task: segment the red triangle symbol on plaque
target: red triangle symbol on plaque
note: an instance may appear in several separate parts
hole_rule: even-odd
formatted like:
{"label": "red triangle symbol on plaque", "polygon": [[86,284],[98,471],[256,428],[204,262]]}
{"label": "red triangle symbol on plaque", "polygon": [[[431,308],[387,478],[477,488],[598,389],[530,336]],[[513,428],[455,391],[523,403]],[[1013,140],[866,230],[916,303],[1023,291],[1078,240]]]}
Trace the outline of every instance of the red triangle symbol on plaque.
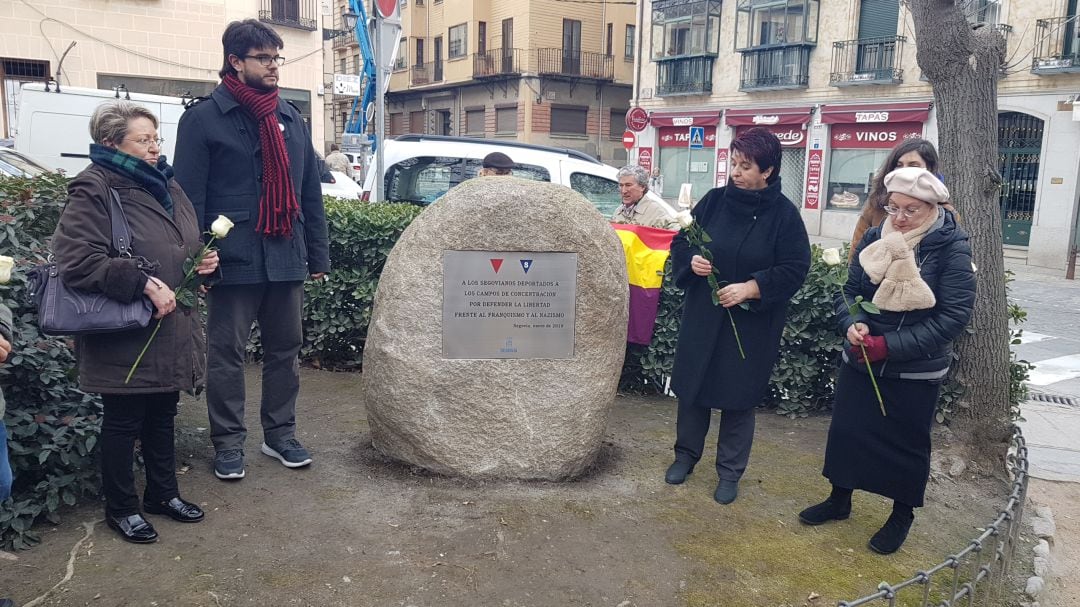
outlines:
{"label": "red triangle symbol on plaque", "polygon": [[491,258],[490,261],[491,264],[495,273],[498,273],[504,260],[505,259],[499,258]]}

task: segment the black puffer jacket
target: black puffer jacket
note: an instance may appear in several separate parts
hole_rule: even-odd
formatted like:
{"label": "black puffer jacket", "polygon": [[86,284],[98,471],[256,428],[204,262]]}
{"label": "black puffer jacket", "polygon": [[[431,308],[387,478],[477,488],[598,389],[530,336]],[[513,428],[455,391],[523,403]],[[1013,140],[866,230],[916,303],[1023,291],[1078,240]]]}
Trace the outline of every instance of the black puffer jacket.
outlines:
{"label": "black puffer jacket", "polygon": [[[941,225],[929,231],[914,250],[921,277],[935,294],[936,304],[933,308],[906,312],[893,312],[882,310],[880,314],[850,316],[844,298],[836,297],[839,333],[845,337],[848,327],[855,322],[867,323],[872,335],[885,336],[887,345],[887,359],[871,364],[875,375],[906,379],[939,380],[947,372],[952,360],[952,343],[964,330],[970,319],[975,298],[976,281],[968,235],[960,228],[951,212],[943,210],[944,216],[938,220]],[[849,303],[860,294],[867,302],[872,299],[878,288],[865,274],[859,262],[859,254],[865,247],[881,238],[881,226],[869,228],[857,246],[844,290]],[[866,365],[856,361],[845,338],[844,362],[866,374]]]}

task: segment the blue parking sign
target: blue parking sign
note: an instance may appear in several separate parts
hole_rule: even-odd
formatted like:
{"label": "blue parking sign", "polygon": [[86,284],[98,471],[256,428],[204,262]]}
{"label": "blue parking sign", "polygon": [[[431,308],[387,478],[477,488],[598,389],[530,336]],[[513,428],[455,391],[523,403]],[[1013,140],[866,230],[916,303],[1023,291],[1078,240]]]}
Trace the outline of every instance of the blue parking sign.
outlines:
{"label": "blue parking sign", "polygon": [[693,126],[689,128],[689,149],[704,149],[704,127],[698,126]]}

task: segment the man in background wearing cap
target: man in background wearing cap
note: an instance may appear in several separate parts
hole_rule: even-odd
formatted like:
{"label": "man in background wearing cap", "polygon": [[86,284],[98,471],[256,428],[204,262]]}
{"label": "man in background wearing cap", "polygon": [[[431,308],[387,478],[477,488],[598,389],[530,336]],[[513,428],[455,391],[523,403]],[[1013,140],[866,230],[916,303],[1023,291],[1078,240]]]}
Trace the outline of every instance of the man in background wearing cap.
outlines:
{"label": "man in background wearing cap", "polygon": [[478,177],[491,176],[512,175],[512,171],[514,164],[509,156],[500,152],[493,152],[484,157],[481,170],[478,173]]}

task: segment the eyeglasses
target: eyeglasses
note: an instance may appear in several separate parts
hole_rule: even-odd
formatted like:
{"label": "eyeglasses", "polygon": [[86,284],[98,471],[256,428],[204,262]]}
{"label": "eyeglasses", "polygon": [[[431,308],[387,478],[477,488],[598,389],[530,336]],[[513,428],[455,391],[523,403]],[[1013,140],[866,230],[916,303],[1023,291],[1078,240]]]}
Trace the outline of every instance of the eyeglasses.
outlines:
{"label": "eyeglasses", "polygon": [[153,138],[144,138],[133,140],[128,139],[127,141],[141,146],[148,149],[155,145],[159,147],[164,143],[165,139],[160,137]]}
{"label": "eyeglasses", "polygon": [[884,207],[884,211],[891,216],[895,216],[899,214],[902,214],[904,218],[910,219],[921,213],[921,208],[916,210],[906,209],[901,209],[892,205],[888,205]]}
{"label": "eyeglasses", "polygon": [[285,57],[278,55],[273,56],[265,55],[243,55],[241,59],[254,59],[261,65],[264,67],[270,67],[273,63],[280,67],[285,63]]}

